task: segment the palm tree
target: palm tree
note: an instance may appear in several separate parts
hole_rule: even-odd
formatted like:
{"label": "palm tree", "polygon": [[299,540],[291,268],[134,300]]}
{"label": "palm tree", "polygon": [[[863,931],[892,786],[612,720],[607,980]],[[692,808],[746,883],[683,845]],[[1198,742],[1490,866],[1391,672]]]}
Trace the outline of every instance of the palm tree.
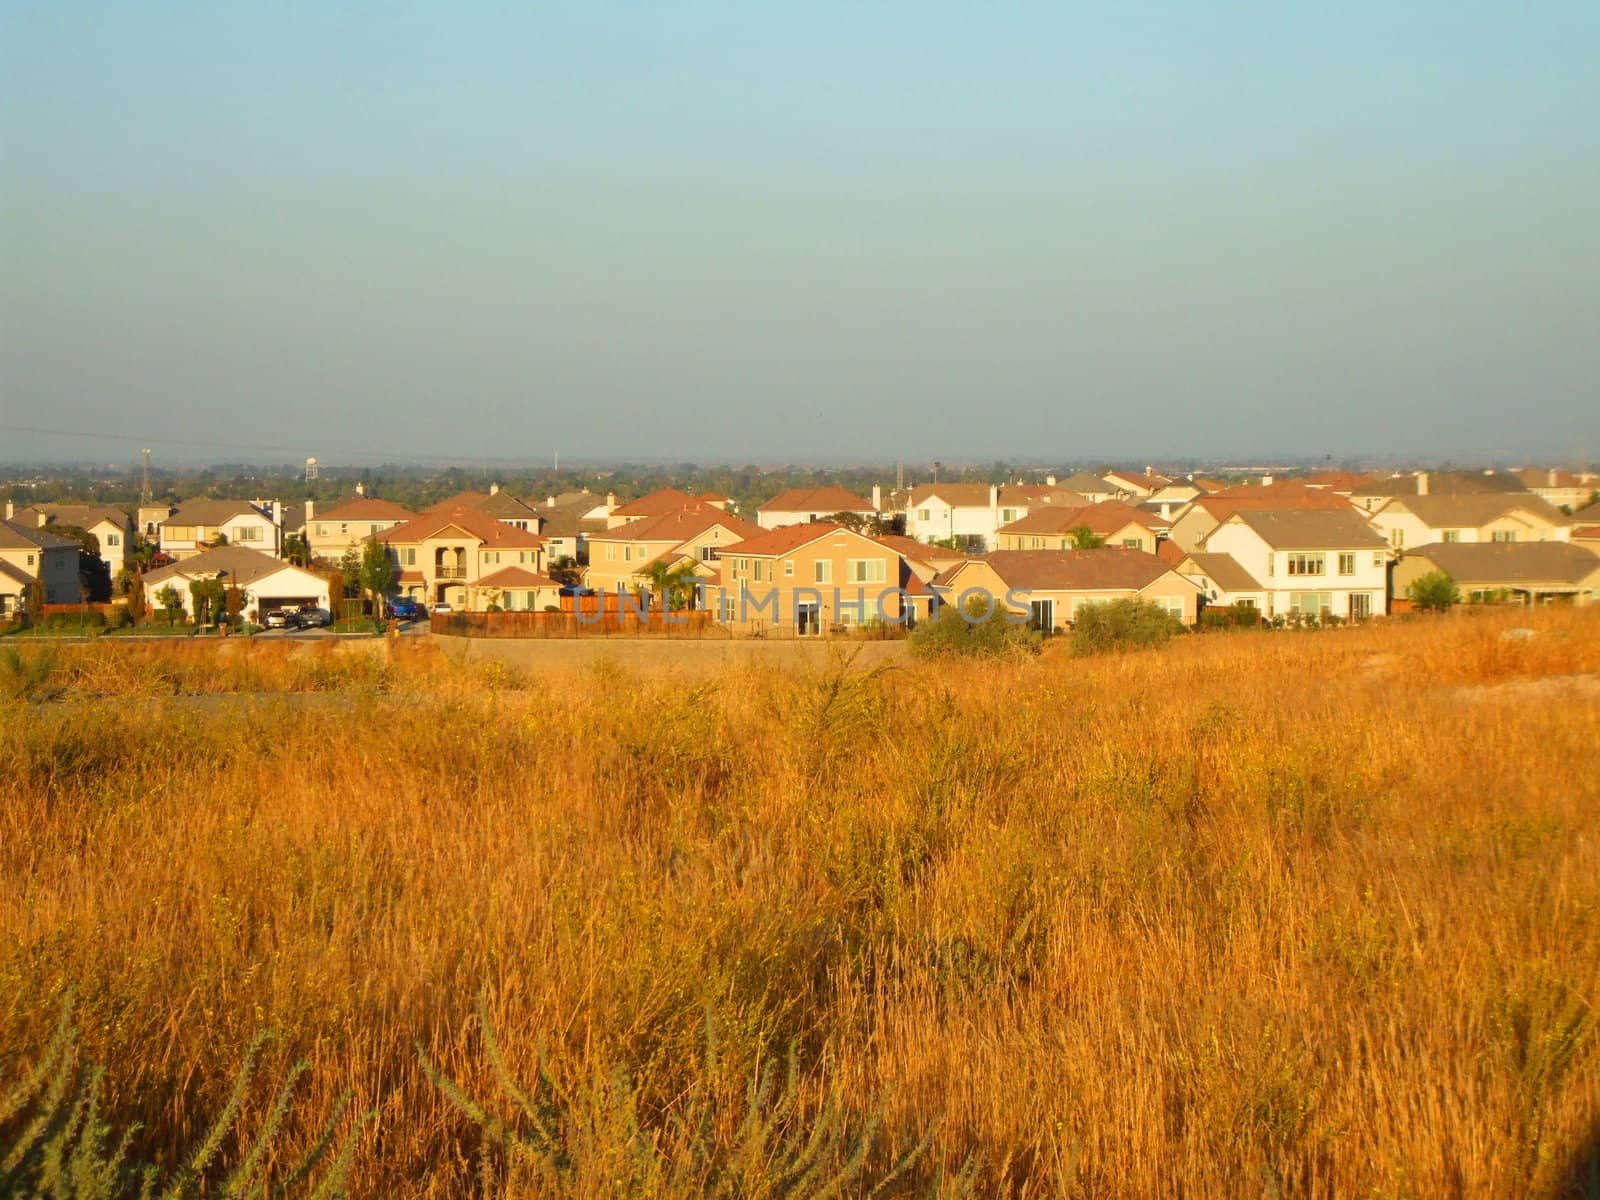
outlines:
{"label": "palm tree", "polygon": [[674,567],[669,567],[665,561],[656,561],[645,572],[651,583],[651,595],[663,597],[670,608],[681,611],[689,609],[695,596],[698,578],[694,562],[683,562]]}

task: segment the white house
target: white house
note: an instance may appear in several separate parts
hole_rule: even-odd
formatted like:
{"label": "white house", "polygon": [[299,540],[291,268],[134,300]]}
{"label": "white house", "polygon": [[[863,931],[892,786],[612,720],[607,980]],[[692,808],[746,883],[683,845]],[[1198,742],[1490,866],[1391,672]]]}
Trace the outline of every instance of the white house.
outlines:
{"label": "white house", "polygon": [[190,583],[196,580],[218,579],[226,586],[239,586],[245,593],[243,613],[258,624],[266,612],[275,608],[296,608],[309,605],[331,613],[330,581],[325,576],[294,566],[279,558],[237,545],[226,545],[197,553],[144,575],[145,602],[153,608],[164,607],[159,595],[170,585],[178,594],[179,605],[191,620],[194,614]]}
{"label": "white house", "polygon": [[1221,553],[1193,552],[1184,556],[1173,570],[1198,585],[1208,607],[1229,607],[1236,604],[1245,604],[1265,612],[1267,608],[1267,590],[1230,555]]}
{"label": "white house", "polygon": [[906,511],[906,531],[908,536],[925,543],[953,541],[960,549],[981,553],[996,547],[999,527],[1010,524],[1047,505],[1082,509],[1088,502],[1082,494],[1055,485],[1053,479],[1042,485],[996,485],[969,483],[943,483],[919,485],[911,490]]}
{"label": "white house", "polygon": [[760,528],[770,530],[789,526],[820,522],[840,513],[850,513],[865,519],[878,517],[881,505],[881,489],[875,484],[871,501],[839,486],[788,488],[757,508],[757,523]]}
{"label": "white house", "polygon": [[1266,591],[1268,616],[1296,614],[1358,619],[1387,613],[1389,554],[1384,539],[1360,512],[1349,509],[1241,510],[1230,515],[1208,535],[1205,549],[1208,554],[1227,554]]}
{"label": "white house", "polygon": [[277,557],[282,553],[282,534],[277,502],[195,499],[182,503],[158,525],[159,548],[163,554],[179,559],[197,554],[217,543],[220,534],[227,545],[240,546]]}
{"label": "white house", "polygon": [[63,503],[41,503],[13,511],[13,505],[9,500],[6,505],[7,519],[48,528],[75,527],[94,535],[98,543],[100,559],[107,564],[111,578],[115,579],[123,568],[134,526],[133,521],[127,512],[113,506]]}

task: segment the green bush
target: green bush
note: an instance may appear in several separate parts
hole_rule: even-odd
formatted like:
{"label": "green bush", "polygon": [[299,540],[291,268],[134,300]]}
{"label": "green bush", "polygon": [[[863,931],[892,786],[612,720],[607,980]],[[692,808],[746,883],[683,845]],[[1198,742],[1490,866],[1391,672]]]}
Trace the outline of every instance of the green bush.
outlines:
{"label": "green bush", "polygon": [[1183,624],[1158,605],[1130,598],[1079,606],[1074,620],[1073,653],[1080,656],[1119,650],[1162,645],[1174,635],[1183,631]]}
{"label": "green bush", "polygon": [[47,616],[39,623],[38,628],[45,631],[88,630],[105,628],[107,618],[99,611],[92,608],[78,611],[53,613]]}
{"label": "green bush", "polygon": [[1444,611],[1461,601],[1461,595],[1456,582],[1448,573],[1441,570],[1434,570],[1419,577],[1408,587],[1408,596],[1420,611]]}
{"label": "green bush", "polygon": [[990,607],[980,598],[974,597],[967,602],[965,614],[952,605],[942,607],[936,619],[919,624],[910,637],[913,652],[926,657],[937,657],[949,655],[997,656],[1021,653],[1038,653],[1042,638],[1025,625],[1007,619],[1007,610],[998,603]]}
{"label": "green bush", "polygon": [[1209,607],[1203,610],[1199,619],[1200,626],[1205,629],[1254,628],[1260,627],[1263,622],[1261,611],[1254,606],[1243,602],[1238,602],[1228,607]]}

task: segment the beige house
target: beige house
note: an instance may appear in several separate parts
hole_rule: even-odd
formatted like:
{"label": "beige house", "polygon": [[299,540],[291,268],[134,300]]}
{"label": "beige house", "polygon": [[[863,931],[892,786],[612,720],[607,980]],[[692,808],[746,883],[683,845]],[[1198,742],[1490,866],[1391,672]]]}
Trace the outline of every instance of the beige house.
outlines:
{"label": "beige house", "polygon": [[481,581],[508,567],[519,567],[542,577],[545,568],[543,540],[537,534],[500,521],[474,508],[460,508],[453,511],[430,512],[378,534],[378,540],[387,546],[396,565],[399,593],[429,604],[444,604],[470,611],[487,606],[478,589]]}
{"label": "beige house", "polygon": [[1200,587],[1205,606],[1228,607],[1237,604],[1246,604],[1265,612],[1267,608],[1267,589],[1230,555],[1222,553],[1194,552],[1183,556],[1174,569]]}
{"label": "beige house", "polygon": [[1371,514],[1395,497],[1458,494],[1488,494],[1526,491],[1522,482],[1514,473],[1489,471],[1422,471],[1370,476],[1353,488],[1349,495],[1351,504]]}
{"label": "beige house", "polygon": [[671,568],[685,562],[694,564],[698,576],[714,577],[723,549],[761,533],[760,528],[711,504],[692,500],[688,506],[646,518],[634,519],[588,538],[589,562],[584,574],[584,586],[591,591],[615,593],[619,587],[627,593],[649,586],[649,572],[659,562]]}
{"label": "beige house", "polygon": [[7,519],[43,527],[75,527],[94,535],[98,543],[100,558],[106,563],[112,580],[122,571],[135,529],[134,521],[126,511],[112,506],[62,503],[48,503],[32,505],[14,512],[12,502],[6,503]]}
{"label": "beige house", "polygon": [[1329,489],[1310,487],[1301,483],[1273,483],[1262,485],[1233,485],[1202,495],[1174,514],[1170,521],[1167,537],[1185,553],[1206,549],[1206,541],[1212,531],[1235,513],[1245,511],[1293,511],[1314,510],[1348,513],[1353,507],[1347,498]]}
{"label": "beige house", "polygon": [[785,636],[816,636],[863,626],[907,623],[920,602],[925,607],[929,597],[927,585],[912,572],[903,555],[885,541],[824,521],[764,531],[724,549],[716,611],[721,622],[737,630]]}
{"label": "beige house", "polygon": [[478,579],[469,587],[468,608],[472,611],[487,611],[494,608],[509,612],[538,612],[550,608],[559,608],[561,599],[561,585],[545,575],[522,566],[508,566]]}
{"label": "beige house", "polygon": [[1103,539],[1105,545],[1154,553],[1158,539],[1157,518],[1119,501],[1106,501],[1078,508],[1049,505],[1036,508],[1018,520],[1000,527],[996,533],[997,548],[1001,550],[1064,550],[1073,548],[1073,534],[1082,527]]}
{"label": "beige house", "polygon": [[190,584],[197,580],[217,579],[227,587],[242,588],[245,617],[259,624],[272,609],[313,607],[332,616],[331,584],[327,576],[295,566],[283,559],[241,546],[229,544],[195,553],[167,566],[150,571],[144,577],[146,603],[153,608],[161,606],[160,594],[170,586],[178,596],[178,603],[190,620],[194,618],[194,604]]}
{"label": "beige house", "polygon": [[1019,616],[1026,615],[1029,627],[1044,631],[1069,628],[1085,606],[1119,599],[1136,599],[1157,604],[1186,625],[1196,624],[1200,587],[1174,571],[1154,555],[1132,549],[1104,548],[1092,550],[1002,550],[971,560],[940,574],[933,585],[942,603],[966,608],[971,601],[991,602]]}
{"label": "beige house", "polygon": [[311,502],[306,505],[306,540],[312,557],[327,562],[337,562],[351,549],[359,550],[361,543],[394,527],[416,519],[420,515],[392,501],[369,497],[359,497],[336,504],[319,512]]}
{"label": "beige house", "polygon": [[202,499],[194,499],[182,503],[158,525],[159,550],[164,554],[175,559],[182,559],[199,553],[219,543],[241,546],[277,557],[281,555],[281,530],[276,502]]}
{"label": "beige house", "polygon": [[667,487],[619,505],[615,494],[608,494],[606,499],[607,529],[614,529],[632,523],[661,516],[674,511],[706,506],[709,502],[698,501],[696,497],[679,489]]}
{"label": "beige house", "polygon": [[1464,601],[1532,604],[1558,599],[1586,605],[1600,599],[1600,557],[1580,546],[1565,542],[1480,542],[1425,545],[1409,551],[1394,567],[1394,586],[1396,597],[1405,597],[1417,579],[1436,570],[1446,572],[1456,583]]}
{"label": "beige house", "polygon": [[1397,497],[1384,503],[1372,513],[1371,522],[1394,551],[1435,543],[1566,541],[1571,539],[1572,520],[1544,500],[1531,493],[1460,493]]}
{"label": "beige house", "polygon": [[19,611],[25,611],[33,588],[42,585],[44,604],[68,604],[80,602],[81,594],[78,573],[79,543],[55,535],[35,524],[6,520],[0,522],[0,616],[9,617]]}
{"label": "beige house", "polygon": [[1589,504],[1596,491],[1600,489],[1600,476],[1589,472],[1575,473],[1562,470],[1530,467],[1514,472],[1525,488],[1558,509],[1564,507],[1575,511]]}
{"label": "beige house", "polygon": [[757,508],[757,523],[761,528],[769,530],[791,525],[814,523],[838,513],[852,513],[866,520],[878,516],[881,504],[881,490],[875,485],[870,501],[838,485],[787,489]]}

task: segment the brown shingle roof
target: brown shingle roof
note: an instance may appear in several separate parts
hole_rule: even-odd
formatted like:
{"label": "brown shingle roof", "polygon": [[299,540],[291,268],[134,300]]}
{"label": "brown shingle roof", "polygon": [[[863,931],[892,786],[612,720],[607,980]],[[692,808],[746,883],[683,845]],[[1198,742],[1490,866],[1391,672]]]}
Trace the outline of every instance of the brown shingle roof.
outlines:
{"label": "brown shingle roof", "polygon": [[[1153,554],[1125,548],[1106,548],[1093,550],[1043,550],[993,551],[976,560],[987,563],[1008,587],[1039,591],[1094,591],[1141,590],[1169,572],[1169,567]],[[941,586],[949,586],[968,564],[963,564],[941,573],[934,582]]]}
{"label": "brown shingle roof", "polygon": [[1252,529],[1272,548],[1290,550],[1320,550],[1384,548],[1386,541],[1369,523],[1363,515],[1341,502],[1342,511],[1314,509],[1276,510],[1247,509],[1235,513],[1228,520],[1241,523]]}
{"label": "brown shingle roof", "polygon": [[591,541],[665,542],[676,545],[689,540],[715,526],[722,526],[736,539],[746,538],[760,532],[760,527],[710,504],[694,502],[691,507],[676,509],[592,535]]}
{"label": "brown shingle roof", "polygon": [[1545,500],[1531,493],[1458,493],[1438,495],[1394,497],[1383,505],[1384,510],[1393,505],[1402,506],[1432,528],[1475,528],[1489,523],[1503,516],[1520,511],[1542,519],[1554,525],[1565,526],[1572,520]]}
{"label": "brown shingle roof", "polygon": [[79,528],[87,530],[96,524],[107,521],[121,528],[127,527],[133,523],[127,512],[113,506],[63,503],[45,503],[31,506],[20,511],[17,518],[24,523],[32,523],[42,515],[48,523]]}
{"label": "brown shingle roof", "polygon": [[[1232,555],[1224,553],[1193,552],[1183,556],[1177,567],[1179,574],[1197,573],[1213,579],[1221,589],[1231,592],[1262,591],[1262,586]],[[1193,571],[1184,569],[1192,565]]]}
{"label": "brown shingle roof", "polygon": [[856,512],[867,514],[875,512],[870,501],[839,486],[830,486],[790,488],[780,493],[759,507],[758,513],[808,513],[829,514],[837,512]]}
{"label": "brown shingle roof", "polygon": [[1420,557],[1448,573],[1458,584],[1541,583],[1575,584],[1600,571],[1600,560],[1591,550],[1564,542],[1522,542],[1432,543],[1407,551],[1407,558]]}
{"label": "brown shingle roof", "polygon": [[417,519],[418,514],[392,501],[370,497],[357,497],[338,503],[324,511],[316,512],[312,522],[333,521],[363,521],[367,522],[384,521],[404,522]]}
{"label": "brown shingle roof", "polygon": [[178,527],[193,526],[214,527],[225,523],[234,516],[242,515],[266,518],[266,514],[247,501],[222,499],[197,498],[182,502],[162,524]]}
{"label": "brown shingle roof", "polygon": [[36,526],[31,526],[12,520],[0,520],[0,549],[49,549],[78,545],[75,542],[44,531]]}
{"label": "brown shingle roof", "polygon": [[213,548],[147,574],[144,579],[147,588],[175,577],[193,578],[226,572],[229,582],[246,587],[260,579],[286,569],[305,570],[294,566],[285,560],[242,546],[226,545]]}
{"label": "brown shingle roof", "polygon": [[[1491,473],[1455,471],[1427,472],[1429,494],[1515,492],[1525,491],[1521,480],[1511,473]],[[1373,476],[1353,490],[1359,496],[1413,496],[1419,493],[1419,475],[1403,474],[1385,477]]]}
{"label": "brown shingle roof", "polygon": [[1118,501],[1106,501],[1097,504],[1078,507],[1046,505],[1032,509],[1027,515],[998,529],[1001,533],[1063,535],[1085,525],[1096,535],[1105,536],[1135,524],[1154,532],[1156,525],[1148,514]]}

